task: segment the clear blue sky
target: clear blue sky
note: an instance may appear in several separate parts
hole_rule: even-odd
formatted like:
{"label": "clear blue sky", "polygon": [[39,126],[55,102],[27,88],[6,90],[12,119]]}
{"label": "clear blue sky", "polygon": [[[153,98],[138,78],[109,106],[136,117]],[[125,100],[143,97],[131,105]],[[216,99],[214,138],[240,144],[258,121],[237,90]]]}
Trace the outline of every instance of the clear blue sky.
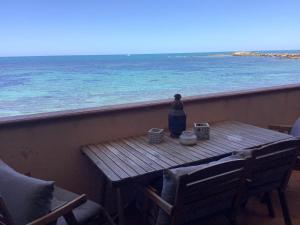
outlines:
{"label": "clear blue sky", "polygon": [[197,52],[243,50],[280,49],[300,49],[300,0],[105,0],[0,0],[0,56],[34,55],[105,54],[110,54],[180,52]]}

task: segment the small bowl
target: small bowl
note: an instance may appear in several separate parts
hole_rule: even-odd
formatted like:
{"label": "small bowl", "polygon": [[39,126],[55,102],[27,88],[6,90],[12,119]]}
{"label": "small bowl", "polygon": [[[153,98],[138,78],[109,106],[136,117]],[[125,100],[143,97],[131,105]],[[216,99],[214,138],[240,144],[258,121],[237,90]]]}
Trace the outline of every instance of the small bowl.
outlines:
{"label": "small bowl", "polygon": [[195,132],[189,131],[183,131],[179,138],[179,142],[183,145],[193,145],[197,144],[197,136],[193,133]]}

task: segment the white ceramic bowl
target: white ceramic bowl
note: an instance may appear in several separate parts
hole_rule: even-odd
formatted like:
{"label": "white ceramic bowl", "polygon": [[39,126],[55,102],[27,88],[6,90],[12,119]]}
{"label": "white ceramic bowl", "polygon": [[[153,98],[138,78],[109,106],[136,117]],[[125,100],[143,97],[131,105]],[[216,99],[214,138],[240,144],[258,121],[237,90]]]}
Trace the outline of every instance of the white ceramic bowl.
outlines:
{"label": "white ceramic bowl", "polygon": [[189,131],[183,131],[179,138],[180,143],[183,145],[193,145],[197,144],[197,136],[193,133],[195,132]]}

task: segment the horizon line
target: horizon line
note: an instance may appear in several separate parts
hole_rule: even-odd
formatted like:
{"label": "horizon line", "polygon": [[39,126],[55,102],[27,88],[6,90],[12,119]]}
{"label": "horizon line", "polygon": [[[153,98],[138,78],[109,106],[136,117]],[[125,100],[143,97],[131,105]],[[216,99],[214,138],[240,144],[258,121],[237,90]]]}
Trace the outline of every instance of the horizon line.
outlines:
{"label": "horizon line", "polygon": [[0,58],[14,58],[33,57],[57,57],[76,56],[123,56],[142,55],[155,55],[174,54],[188,54],[207,53],[223,53],[242,52],[251,52],[270,51],[300,51],[300,49],[264,49],[262,50],[240,50],[220,51],[206,51],[200,52],[202,51],[188,52],[167,52],[147,53],[123,53],[116,54],[118,53],[106,54],[64,54],[58,55],[60,54],[46,55],[24,55],[4,56],[0,56]]}

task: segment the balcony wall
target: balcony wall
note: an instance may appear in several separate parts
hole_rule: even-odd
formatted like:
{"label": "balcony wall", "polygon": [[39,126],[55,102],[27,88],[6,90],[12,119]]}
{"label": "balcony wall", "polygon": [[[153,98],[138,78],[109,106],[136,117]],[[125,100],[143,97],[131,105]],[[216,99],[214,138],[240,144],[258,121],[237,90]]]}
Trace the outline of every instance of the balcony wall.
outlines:
{"label": "balcony wall", "polygon": [[[84,192],[94,199],[98,199],[101,190],[102,176],[80,152],[80,146],[93,143],[129,136],[143,134],[151,127],[167,127],[167,116],[171,99],[162,101],[150,102],[136,104],[131,104],[107,107],[42,114],[30,116],[4,118],[0,119],[0,157],[16,169],[23,172],[31,172],[32,176],[54,180],[60,185],[76,192]],[[278,123],[291,124],[300,114],[300,84],[244,91],[192,97],[184,99],[189,125],[196,121],[207,121],[236,120],[264,127],[272,123]]]}

